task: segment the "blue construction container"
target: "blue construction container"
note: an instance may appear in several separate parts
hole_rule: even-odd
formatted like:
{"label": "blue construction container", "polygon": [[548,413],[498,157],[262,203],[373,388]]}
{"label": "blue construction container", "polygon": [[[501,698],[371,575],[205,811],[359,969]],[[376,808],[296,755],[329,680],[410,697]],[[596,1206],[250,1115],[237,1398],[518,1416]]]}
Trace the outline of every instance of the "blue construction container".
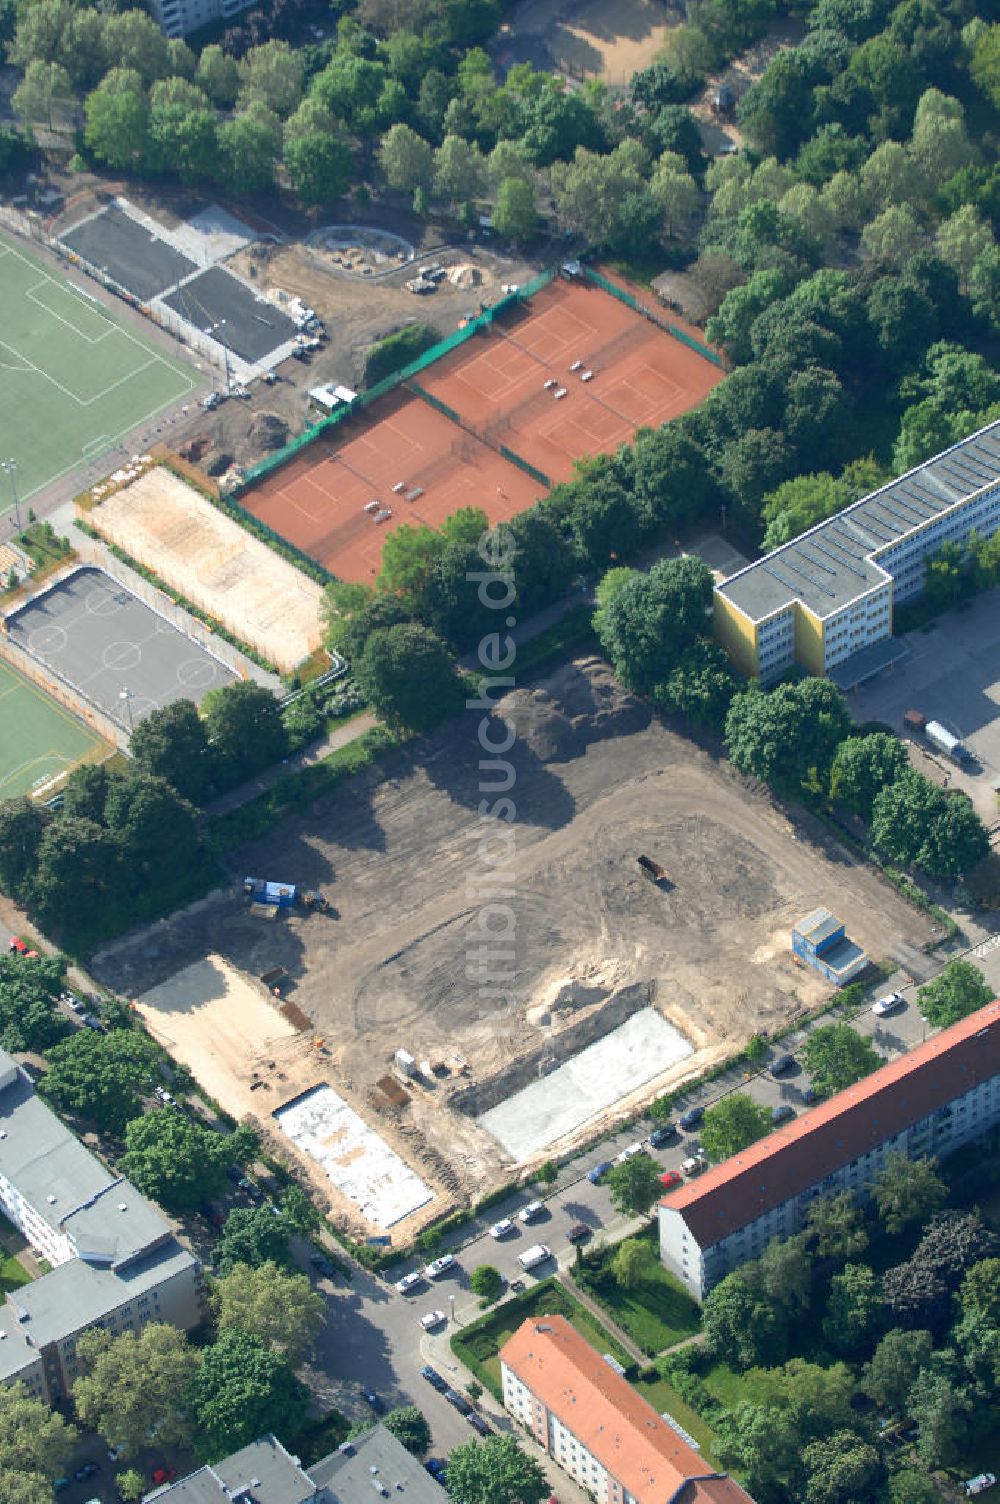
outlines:
{"label": "blue construction container", "polygon": [[274,906],[280,908],[294,908],[296,900],[296,887],[291,885],[247,876],[244,880],[244,890],[253,902]]}
{"label": "blue construction container", "polygon": [[837,986],[842,987],[857,977],[868,966],[868,958],[864,951],[846,936],[844,924],[835,918],[828,909],[815,909],[792,929],[792,947],[795,954]]}

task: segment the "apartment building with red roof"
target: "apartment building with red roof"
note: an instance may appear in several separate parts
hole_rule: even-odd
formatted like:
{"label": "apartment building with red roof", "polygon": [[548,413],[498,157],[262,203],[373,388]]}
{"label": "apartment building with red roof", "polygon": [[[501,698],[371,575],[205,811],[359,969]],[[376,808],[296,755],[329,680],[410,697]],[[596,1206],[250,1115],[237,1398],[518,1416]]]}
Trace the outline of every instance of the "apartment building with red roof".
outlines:
{"label": "apartment building with red roof", "polygon": [[787,1238],[800,1230],[814,1198],[848,1190],[859,1202],[870,1198],[870,1184],[890,1153],[941,1158],[1000,1123],[1000,1003],[995,1001],[894,1060],[861,1081],[664,1197],[658,1208],[661,1259],[699,1302],[728,1272],[759,1256],[772,1238]]}
{"label": "apartment building with red roof", "polygon": [[576,1331],[564,1317],[557,1315],[526,1319],[500,1351],[504,1403],[509,1413],[522,1423],[553,1459],[600,1504],[754,1504],[749,1495],[731,1478],[719,1472],[604,1359]]}

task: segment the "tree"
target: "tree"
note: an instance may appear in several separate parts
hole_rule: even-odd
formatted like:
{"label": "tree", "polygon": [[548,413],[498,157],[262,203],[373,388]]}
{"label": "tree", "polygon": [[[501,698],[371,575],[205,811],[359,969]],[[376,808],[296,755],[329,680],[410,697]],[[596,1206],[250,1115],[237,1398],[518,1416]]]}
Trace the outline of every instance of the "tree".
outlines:
{"label": "tree", "polygon": [[972,962],[964,959],[956,959],[949,962],[937,976],[918,990],[918,1005],[922,1014],[934,1027],[947,1027],[990,1003],[995,993],[981,972]]}
{"label": "tree", "polygon": [[118,1491],[127,1504],[139,1504],[147,1488],[146,1481],[141,1472],[134,1468],[130,1468],[116,1475],[115,1482]]}
{"label": "tree", "polygon": [[942,259],[955,270],[962,288],[968,288],[973,269],[980,257],[996,245],[990,225],[983,221],[972,205],[964,205],[939,226],[935,239],[935,246]]}
{"label": "tree", "polygon": [[933,1346],[932,1334],[926,1330],[903,1331],[895,1329],[890,1331],[881,1339],[864,1371],[863,1384],[864,1390],[880,1406],[897,1416],[904,1415],[909,1392],[918,1373],[929,1357]]}
{"label": "tree", "polygon": [[304,1230],[292,1208],[292,1192],[287,1192],[278,1216],[268,1204],[252,1207],[237,1207],[230,1212],[215,1246],[215,1265],[222,1277],[238,1265],[247,1265],[256,1268],[269,1262],[287,1266],[290,1262],[290,1242],[294,1232]]}
{"label": "tree", "polygon": [[88,95],[85,102],[85,142],[96,156],[114,169],[138,169],[148,153],[149,107],[142,81],[138,73],[131,69],[115,68],[108,73],[97,88]]}
{"label": "tree", "polygon": [[231,56],[218,44],[209,44],[201,50],[195,74],[195,81],[215,105],[221,108],[230,108],[235,102],[239,87],[240,74],[238,60]]}
{"label": "tree", "polygon": [[65,965],[62,958],[38,957],[28,967],[18,956],[0,955],[0,1047],[10,1052],[48,1049],[65,1036],[68,1026],[54,1007],[54,1001],[62,987]]}
{"label": "tree", "polygon": [[868,1039],[855,1031],[848,1023],[838,1023],[822,1026],[810,1032],[803,1052],[805,1065],[811,1076],[814,1087],[824,1096],[832,1096],[879,1068],[884,1062]]}
{"label": "tree", "polygon": [[187,1397],[200,1360],[184,1333],[169,1324],[155,1323],[145,1326],[138,1335],[127,1331],[116,1337],[97,1328],[85,1333],[77,1340],[77,1354],[83,1371],[73,1384],[73,1403],[83,1427],[100,1432],[114,1448],[130,1459],[147,1447],[182,1447],[190,1445],[192,1426]]}
{"label": "tree", "polygon": [[744,1268],[726,1276],[706,1295],[702,1309],[702,1325],[711,1351],[733,1367],[743,1371],[759,1365],[772,1365],[784,1356],[785,1327],[774,1308],[753,1285]]}
{"label": "tree", "polygon": [[852,499],[848,487],[826,471],[796,477],[784,482],[764,498],[760,519],[766,526],[763,542],[764,549],[773,549],[789,541],[814,525],[846,507]]}
{"label": "tree", "polygon": [[909,767],[890,785],[877,795],[872,810],[871,839],[876,849],[892,861],[919,868],[936,877],[954,877],[971,869],[988,854],[989,842],[985,829],[969,799],[961,793],[947,793]]}
{"label": "tree", "polygon": [[272,1261],[267,1261],[257,1267],[236,1263],[211,1288],[211,1301],[219,1333],[238,1328],[247,1331],[282,1354],[293,1365],[298,1365],[312,1348],[325,1317],[325,1300],[312,1287],[307,1275],[290,1272]]}
{"label": "tree", "polygon": [[434,175],[433,184],[435,193],[454,204],[463,204],[472,200],[483,190],[485,178],[485,168],[479,147],[456,135],[446,135],[441,145],[434,153]]}
{"label": "tree", "polygon": [[554,162],[550,175],[557,218],[564,228],[573,230],[595,245],[613,244],[619,232],[621,207],[628,195],[644,190],[648,158],[636,141],[626,141],[608,155],[600,155],[580,146],[576,149],[572,162]]}
{"label": "tree", "polygon": [[188,1389],[189,1399],[197,1425],[200,1450],[211,1460],[223,1457],[267,1433],[294,1435],[304,1423],[309,1403],[309,1392],[296,1376],[286,1359],[258,1338],[237,1328],[223,1333],[214,1344],[204,1350],[201,1364]]}
{"label": "tree", "polygon": [[622,1289],[630,1290],[639,1287],[649,1275],[655,1264],[655,1257],[648,1242],[637,1238],[627,1238],[618,1245],[611,1260],[610,1267],[616,1283]]}
{"label": "tree", "polygon": [[431,1446],[431,1432],[428,1423],[420,1410],[415,1405],[394,1408],[382,1420],[383,1426],[394,1435],[411,1454],[417,1457],[424,1457]]}
{"label": "tree", "polygon": [[178,1111],[165,1108],[133,1119],[125,1128],[126,1151],[122,1158],[122,1167],[143,1192],[174,1212],[190,1211],[219,1193],[225,1185],[227,1169],[235,1163],[244,1147],[238,1133],[221,1133]]}
{"label": "tree", "polygon": [[[48,1052],[46,1073],[40,1084],[39,1091],[59,1109],[70,1112],[112,1133],[122,1134],[130,1120],[138,1118],[142,1111],[141,1094],[148,1094],[159,1079],[160,1051],[149,1037],[138,1031],[116,1029],[105,1035],[88,1029],[80,1029],[53,1046]],[[181,1113],[171,1112],[165,1116],[181,1118]]]}
{"label": "tree", "polygon": [[498,1299],[504,1289],[504,1282],[503,1278],[495,1267],[488,1265],[480,1265],[473,1270],[470,1279],[470,1287],[484,1302],[489,1303]]}
{"label": "tree", "polygon": [[[217,132],[221,178],[237,195],[246,196],[267,191],[273,187],[275,169],[281,146],[280,121],[264,106],[256,101],[244,111],[222,121]],[[225,689],[211,693],[226,693]]]}
{"label": "tree", "polygon": [[149,170],[176,173],[184,183],[196,183],[216,176],[218,169],[218,151],[216,114],[204,93],[186,79],[171,78],[155,83],[151,93],[149,133]]}
{"label": "tree", "polygon": [[513,1437],[503,1437],[496,1435],[481,1443],[476,1441],[461,1444],[450,1453],[447,1468],[447,1492],[457,1504],[539,1504],[549,1494],[549,1487],[539,1464],[524,1452]]}
{"label": "tree", "polygon": [[959,1296],[963,1317],[987,1326],[1000,1327],[1000,1258],[988,1257],[973,1265],[966,1274],[961,1287]]}
{"label": "tree", "polygon": [[912,1222],[922,1223],[945,1204],[947,1193],[944,1183],[936,1173],[936,1161],[926,1158],[911,1159],[902,1153],[893,1152],[888,1155],[870,1186],[880,1219],[889,1235],[894,1237]]}
{"label": "tree", "polygon": [[868,1266],[848,1263],[840,1274],[833,1276],[823,1324],[823,1335],[835,1351],[849,1357],[870,1346],[881,1322],[883,1311],[883,1304],[878,1278]]}
{"label": "tree", "polygon": [[49,812],[37,801],[25,797],[0,801],[0,886],[11,896],[24,901],[29,893],[37,862],[39,848],[49,819]]}
{"label": "tree", "polygon": [[875,800],[878,794],[893,782],[908,765],[906,750],[902,742],[894,735],[878,732],[866,737],[849,737],[838,746],[831,769],[830,784],[831,797],[840,801],[865,821],[870,821]]}
{"label": "tree", "polygon": [[33,1397],[22,1382],[18,1381],[5,1389],[0,1407],[0,1475],[5,1485],[10,1475],[19,1474],[25,1481],[25,1487],[44,1486],[46,1499],[51,1499],[51,1482],[63,1473],[72,1453],[77,1437],[75,1429],[45,1403]]}
{"label": "tree", "polygon": [[665,152],[657,162],[650,186],[651,193],[658,209],[662,215],[666,234],[670,238],[683,236],[689,231],[691,223],[701,203],[701,193],[695,180],[685,168],[682,159],[672,152]]}
{"label": "tree", "polygon": [[327,203],[341,196],[350,185],[353,168],[353,157],[349,147],[334,136],[324,132],[315,131],[285,139],[282,159],[289,181],[299,200],[307,208]]}
{"label": "tree", "polygon": [[807,679],[795,684],[782,684],[767,694],[756,687],[734,697],[726,721],[725,733],[728,755],[739,771],[764,780],[781,793],[800,796],[806,783],[825,788],[836,749],[847,735],[852,723],[839,690],[828,680]]}
{"label": "tree", "polygon": [[850,1192],[846,1191],[816,1198],[810,1205],[806,1220],[808,1232],[814,1241],[816,1254],[822,1259],[846,1259],[859,1255],[867,1246],[869,1240],[862,1213]]}
{"label": "tree", "polygon": [[277,698],[266,688],[248,680],[210,691],[204,697],[201,708],[209,740],[222,775],[230,785],[238,783],[288,754],[288,739]]}
{"label": "tree", "polygon": [[119,67],[136,72],[144,86],[148,86],[156,80],[166,76],[168,64],[167,42],[161,30],[149,15],[136,8],[106,15],[103,30],[104,49],[107,57],[115,60]]}
{"label": "tree", "polygon": [[855,1500],[873,1497],[875,1486],[882,1476],[882,1464],[877,1449],[852,1430],[836,1432],[829,1437],[812,1442],[804,1449],[802,1459],[808,1477],[802,1504],[854,1504]]}
{"label": "tree", "polygon": [[715,1161],[727,1159],[767,1134],[771,1125],[771,1111],[743,1093],[731,1093],[707,1110],[701,1130],[701,1141],[707,1155]]}
{"label": "tree", "polygon": [[379,161],[390,187],[409,193],[420,187],[428,189],[433,181],[435,166],[434,148],[410,127],[402,123],[394,124],[383,138],[378,153]]}
{"label": "tree", "polygon": [[355,681],[364,698],[379,717],[395,727],[422,733],[455,712],[463,702],[462,687],[445,644],[434,632],[414,623],[402,623],[391,627],[378,629],[369,635],[362,656],[355,666]]}
{"label": "tree", "polygon": [[623,684],[640,693],[649,692],[662,676],[664,667],[697,637],[705,633],[712,592],[712,575],[703,561],[692,555],[656,562],[647,574],[634,572],[601,608],[599,622],[595,622],[601,643]]}
{"label": "tree", "polygon": [[813,1263],[809,1250],[809,1238],[805,1233],[798,1233],[786,1238],[771,1238],[759,1259],[747,1267],[747,1279],[769,1303],[775,1312],[790,1319],[799,1319],[809,1307],[812,1293]]}
{"label": "tree", "polygon": [[519,244],[527,244],[535,237],[538,227],[538,216],[535,191],[532,183],[523,177],[507,176],[501,181],[492,215],[494,228],[500,236]]}
{"label": "tree", "polygon": [[637,1216],[647,1212],[660,1193],[660,1165],[647,1154],[642,1153],[612,1167],[605,1178],[613,1206],[622,1215]]}
{"label": "tree", "polygon": [[940,1504],[940,1495],[932,1480],[927,1474],[911,1468],[905,1468],[890,1477],[888,1487],[890,1504]]}
{"label": "tree", "polygon": [[304,60],[302,52],[292,48],[287,41],[272,39],[259,46],[251,48],[240,62],[240,74],[242,82],[239,98],[240,108],[258,102],[283,119],[292,114],[301,100],[304,77]]}
{"label": "tree", "polygon": [[919,1372],[910,1390],[907,1402],[908,1416],[915,1422],[918,1431],[917,1450],[922,1461],[931,1466],[954,1460],[959,1445],[966,1432],[972,1404],[967,1387],[957,1382],[955,1373],[940,1370],[928,1365]]}
{"label": "tree", "polygon": [[993,103],[994,107],[1000,107],[1000,23],[983,28],[977,35],[973,49],[970,71],[973,81],[983,94]]}
{"label": "tree", "polygon": [[127,775],[109,777],[104,819],[105,826],[120,842],[126,878],[144,889],[170,883],[184,876],[197,866],[201,851],[201,839],[193,806],[179,796],[167,780],[132,769]]}
{"label": "tree", "polygon": [[716,643],[698,638],[679,655],[667,678],[653,687],[651,696],[655,703],[668,713],[677,714],[694,726],[702,726],[721,733],[731,701],[739,686],[726,654]]}
{"label": "tree", "polygon": [[130,741],[130,751],[135,765],[151,775],[165,779],[183,797],[197,804],[203,800],[210,787],[212,778],[212,758],[205,724],[192,700],[180,699],[155,709],[136,726]]}
{"label": "tree", "polygon": [[776,1406],[766,1406],[744,1401],[722,1412],[715,1427],[718,1437],[718,1455],[723,1462],[740,1469],[743,1482],[761,1504],[768,1504],[789,1498],[788,1479],[800,1473],[802,1445],[793,1416]]}
{"label": "tree", "polygon": [[49,130],[70,128],[76,109],[76,100],[69,74],[61,64],[37,59],[29,63],[22,80],[13,94],[11,103],[15,114],[28,125],[36,126],[45,125]]}

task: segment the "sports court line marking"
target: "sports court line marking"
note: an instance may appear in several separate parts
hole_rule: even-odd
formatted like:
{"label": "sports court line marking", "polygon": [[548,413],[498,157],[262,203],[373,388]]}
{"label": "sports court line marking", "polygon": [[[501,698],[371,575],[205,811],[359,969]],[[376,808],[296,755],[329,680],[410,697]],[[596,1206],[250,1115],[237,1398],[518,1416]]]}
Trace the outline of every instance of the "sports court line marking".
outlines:
{"label": "sports court line marking", "polygon": [[49,316],[57,320],[88,344],[97,345],[103,342],[117,327],[110,323],[98,336],[92,337],[44,303],[35,295],[38,289],[48,284],[58,287],[71,295],[75,295],[75,289],[68,283],[63,285],[55,284],[51,278],[45,277],[32,287],[27,289],[25,295],[27,299]]}

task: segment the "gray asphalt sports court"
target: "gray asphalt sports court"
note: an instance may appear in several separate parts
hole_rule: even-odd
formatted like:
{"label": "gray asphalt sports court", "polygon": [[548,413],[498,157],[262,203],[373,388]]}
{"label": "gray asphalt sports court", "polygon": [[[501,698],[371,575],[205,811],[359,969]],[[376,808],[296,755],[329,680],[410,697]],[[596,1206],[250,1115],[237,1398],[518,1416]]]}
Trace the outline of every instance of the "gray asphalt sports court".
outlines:
{"label": "gray asphalt sports court", "polygon": [[195,328],[206,331],[216,326],[214,337],[236,355],[251,364],[258,362],[282,345],[293,340],[297,332],[295,323],[274,305],[256,296],[250,288],[222,267],[215,266],[190,280],[163,299],[163,303]]}
{"label": "gray asphalt sports court", "polygon": [[60,237],[61,243],[143,302],[172,286],[196,270],[196,263],[117,207],[113,205],[81,223]]}
{"label": "gray asphalt sports court", "polygon": [[120,724],[136,723],[154,709],[184,697],[199,702],[207,691],[235,682],[235,673],[102,571],[88,566],[80,569],[7,618],[9,637],[64,682]]}

